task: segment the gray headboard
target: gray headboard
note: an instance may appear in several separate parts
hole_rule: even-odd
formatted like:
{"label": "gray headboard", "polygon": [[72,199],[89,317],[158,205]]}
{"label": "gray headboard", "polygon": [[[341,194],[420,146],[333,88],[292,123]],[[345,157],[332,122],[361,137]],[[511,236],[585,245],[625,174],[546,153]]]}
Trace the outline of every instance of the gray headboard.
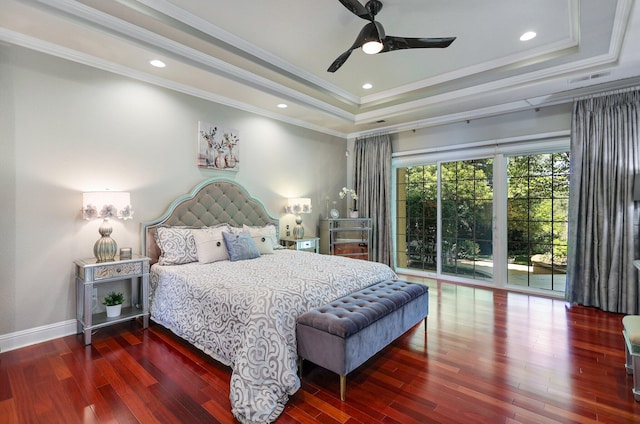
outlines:
{"label": "gray headboard", "polygon": [[244,187],[232,180],[221,178],[212,178],[199,184],[189,193],[181,196],[174,200],[163,215],[158,219],[148,222],[142,223],[142,254],[151,258],[151,264],[157,262],[160,252],[154,237],[156,229],[161,226],[187,226],[196,228],[204,226],[211,226],[222,223],[228,223],[233,226],[240,227],[244,224],[254,226],[263,226],[271,223],[275,225],[277,232],[279,228],[278,220],[270,215],[261,201],[252,197]]}

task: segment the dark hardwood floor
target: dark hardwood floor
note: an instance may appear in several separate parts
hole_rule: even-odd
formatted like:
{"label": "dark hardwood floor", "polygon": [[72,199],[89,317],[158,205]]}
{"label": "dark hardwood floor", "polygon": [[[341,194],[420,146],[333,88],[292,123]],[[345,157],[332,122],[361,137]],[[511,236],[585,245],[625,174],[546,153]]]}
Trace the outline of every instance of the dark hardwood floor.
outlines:
{"label": "dark hardwood floor", "polygon": [[[305,364],[302,388],[291,398],[279,423],[589,423],[640,423],[640,403],[635,402],[631,393],[632,377],[625,374],[621,315],[606,313],[592,308],[569,307],[564,301],[443,283],[431,283],[428,331],[425,336],[422,322],[347,377],[347,402],[339,401],[339,381],[337,376],[311,364]],[[134,321],[100,330],[95,335],[91,346],[83,347],[81,336],[71,336],[0,354],[0,423],[216,423],[233,423],[228,396],[230,371],[154,323],[146,332]]]}

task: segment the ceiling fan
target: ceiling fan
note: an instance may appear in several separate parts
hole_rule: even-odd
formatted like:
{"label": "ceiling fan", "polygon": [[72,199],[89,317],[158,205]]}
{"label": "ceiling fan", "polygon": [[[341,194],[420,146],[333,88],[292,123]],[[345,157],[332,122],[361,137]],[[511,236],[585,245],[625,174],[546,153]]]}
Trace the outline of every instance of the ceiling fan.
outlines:
{"label": "ceiling fan", "polygon": [[368,54],[374,54],[397,50],[415,48],[447,48],[457,37],[427,38],[414,38],[398,37],[385,35],[384,28],[379,22],[375,21],[375,17],[382,8],[383,4],[378,0],[369,0],[364,6],[357,0],[339,0],[343,5],[353,13],[363,19],[370,21],[363,28],[358,35],[352,46],[335,60],[327,70],[329,72],[335,72],[344,64],[349,57],[352,51],[360,47]]}

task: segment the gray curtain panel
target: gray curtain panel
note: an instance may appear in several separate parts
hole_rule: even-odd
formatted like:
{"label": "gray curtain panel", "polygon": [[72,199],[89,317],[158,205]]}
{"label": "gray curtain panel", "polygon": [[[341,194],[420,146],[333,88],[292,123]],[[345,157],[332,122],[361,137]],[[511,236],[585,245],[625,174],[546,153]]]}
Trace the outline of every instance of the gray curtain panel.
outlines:
{"label": "gray curtain panel", "polygon": [[354,180],[354,188],[358,196],[358,208],[362,217],[368,217],[372,219],[372,259],[393,267],[392,250],[391,219],[391,161],[392,151],[391,142],[388,134],[379,134],[377,135],[360,138],[355,141]]}
{"label": "gray curtain panel", "polygon": [[569,242],[566,301],[617,313],[638,314],[638,273],[633,264],[633,259],[639,259],[637,248],[636,204],[633,198],[633,183],[635,174],[640,172],[639,133],[640,111],[640,91],[630,91],[575,101],[571,134],[571,171],[569,209]]}

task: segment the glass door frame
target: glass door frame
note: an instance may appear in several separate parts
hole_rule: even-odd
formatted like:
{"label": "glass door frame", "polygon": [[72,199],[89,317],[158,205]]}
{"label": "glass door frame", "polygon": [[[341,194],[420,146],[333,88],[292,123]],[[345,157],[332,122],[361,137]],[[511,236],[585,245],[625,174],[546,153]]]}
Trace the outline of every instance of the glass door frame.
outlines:
{"label": "glass door frame", "polygon": [[[537,137],[527,137],[515,140],[487,143],[477,143],[470,147],[459,147],[448,150],[436,149],[432,152],[424,150],[413,154],[405,153],[392,157],[392,211],[392,247],[394,266],[397,273],[440,279],[478,286],[485,286],[523,292],[534,293],[562,297],[563,293],[529,287],[509,285],[507,280],[508,262],[507,223],[507,198],[508,192],[507,165],[509,156],[559,152],[570,150],[569,136],[549,137],[541,135]],[[440,169],[442,162],[493,158],[494,167],[493,174],[493,277],[491,281],[466,278],[442,273],[441,242],[442,244],[441,177]],[[410,268],[399,268],[397,262],[398,258],[397,245],[397,169],[424,165],[438,165],[437,182],[437,214],[436,273]]]}

